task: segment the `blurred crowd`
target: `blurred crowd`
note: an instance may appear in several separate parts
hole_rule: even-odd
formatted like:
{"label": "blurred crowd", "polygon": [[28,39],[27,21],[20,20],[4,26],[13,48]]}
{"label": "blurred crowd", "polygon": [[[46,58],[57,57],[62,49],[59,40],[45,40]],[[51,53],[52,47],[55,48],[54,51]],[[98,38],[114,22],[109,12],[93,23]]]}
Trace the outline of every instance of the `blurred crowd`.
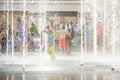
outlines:
{"label": "blurred crowd", "polygon": [[[51,21],[48,17],[46,20],[46,24],[42,29],[40,32],[38,29],[39,34],[31,33],[30,31],[30,27],[25,23],[23,21],[21,17],[17,17],[16,22],[16,24],[13,30],[11,31],[6,29],[8,28],[6,27],[4,23],[0,24],[0,50],[2,54],[7,53],[11,53],[12,51],[13,50],[17,52],[23,52],[23,49],[27,51],[45,51],[45,48],[48,52],[52,51],[56,53],[56,54],[60,53],[61,54],[70,54],[71,52],[71,48],[75,46],[81,47],[81,45],[83,46],[83,50],[87,52],[92,51],[93,49],[94,37],[93,39],[94,34],[94,30],[92,26],[91,27],[91,22],[87,22],[82,24],[83,25],[79,25],[79,23],[75,22],[67,22],[66,18],[62,17],[60,24],[56,23],[56,21]],[[102,50],[103,46],[104,39],[106,43],[104,44],[108,47],[105,48],[109,48],[111,47],[110,42],[110,30],[108,30],[104,37],[104,26],[102,22],[100,21],[98,21],[96,29],[96,37],[97,43],[96,45],[98,49]],[[52,47],[54,48],[51,48]]]}

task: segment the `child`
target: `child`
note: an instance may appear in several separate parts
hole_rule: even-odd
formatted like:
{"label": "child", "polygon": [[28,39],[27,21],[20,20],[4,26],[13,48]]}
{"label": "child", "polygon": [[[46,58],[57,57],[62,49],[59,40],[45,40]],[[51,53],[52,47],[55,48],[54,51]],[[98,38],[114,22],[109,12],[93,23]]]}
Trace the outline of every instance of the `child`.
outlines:
{"label": "child", "polygon": [[69,37],[70,35],[66,29],[64,28],[66,27],[62,27],[61,31],[60,29],[59,32],[60,35],[59,40],[59,47],[61,51],[61,52],[65,52],[66,48],[66,38],[65,37],[68,33]]}

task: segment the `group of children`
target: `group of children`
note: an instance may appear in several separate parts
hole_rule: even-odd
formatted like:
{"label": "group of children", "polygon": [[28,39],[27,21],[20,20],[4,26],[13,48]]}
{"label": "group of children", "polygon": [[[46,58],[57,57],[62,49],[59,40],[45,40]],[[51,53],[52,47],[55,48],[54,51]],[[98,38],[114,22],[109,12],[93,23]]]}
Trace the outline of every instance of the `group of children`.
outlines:
{"label": "group of children", "polygon": [[[66,22],[65,18],[63,18],[61,24],[57,25],[59,24],[52,23],[48,20],[46,21],[46,25],[41,33],[43,34],[39,34],[42,36],[36,36],[36,34],[33,35],[31,34],[30,33],[29,27],[24,23],[21,17],[17,17],[16,24],[13,30],[13,35],[12,32],[8,32],[8,35],[7,32],[7,27],[6,29],[5,25],[1,24],[0,27],[0,50],[2,53],[6,53],[8,49],[8,53],[10,53],[13,51],[11,50],[18,51],[21,53],[23,53],[23,48],[27,48],[25,50],[31,47],[34,48],[40,48],[41,46],[41,51],[44,51],[46,46],[49,49],[50,46],[53,46],[54,47],[54,51],[60,52],[60,51],[64,53],[70,53],[70,48],[72,41],[71,42],[72,38],[73,26],[70,24]],[[45,36],[47,36],[47,40],[45,42]],[[44,45],[47,43],[47,46]],[[30,50],[32,50],[31,48]],[[12,49],[13,48],[15,49]]]}
{"label": "group of children", "polygon": [[54,46],[54,50],[57,51],[58,51],[64,54],[70,53],[70,49],[72,42],[72,36],[73,38],[72,34],[75,33],[73,31],[73,27],[75,26],[73,26],[69,23],[67,23],[65,18],[64,17],[61,21],[61,24],[59,26],[54,24],[55,25],[51,25],[50,21],[48,20],[47,19],[46,26],[43,31],[44,32],[46,33],[48,37],[47,36],[48,41],[47,39],[48,47],[49,50],[49,47]]}

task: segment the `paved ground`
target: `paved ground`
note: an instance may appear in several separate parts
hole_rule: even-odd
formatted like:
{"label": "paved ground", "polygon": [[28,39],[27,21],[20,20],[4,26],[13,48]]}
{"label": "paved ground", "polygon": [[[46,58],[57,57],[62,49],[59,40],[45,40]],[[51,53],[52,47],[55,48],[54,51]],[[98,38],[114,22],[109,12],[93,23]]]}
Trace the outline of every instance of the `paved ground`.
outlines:
{"label": "paved ground", "polygon": [[115,71],[119,72],[120,70],[120,56],[116,55],[118,56],[104,55],[99,55],[95,56],[93,53],[82,55],[81,55],[80,51],[79,46],[73,46],[71,49],[71,54],[67,55],[60,55],[62,54],[56,55],[56,59],[51,59],[51,58],[48,54],[44,55],[45,53],[31,52],[27,53],[24,58],[22,55],[22,54],[16,52],[15,54],[14,52],[14,56],[8,55],[9,56],[3,55],[1,55],[0,58],[0,71],[15,72],[21,72],[25,71],[29,72],[33,71],[42,72],[55,72],[59,73],[63,72],[68,73],[78,72],[78,73],[82,71],[90,71],[95,72],[93,71],[102,72],[111,72],[111,68],[115,68]]}

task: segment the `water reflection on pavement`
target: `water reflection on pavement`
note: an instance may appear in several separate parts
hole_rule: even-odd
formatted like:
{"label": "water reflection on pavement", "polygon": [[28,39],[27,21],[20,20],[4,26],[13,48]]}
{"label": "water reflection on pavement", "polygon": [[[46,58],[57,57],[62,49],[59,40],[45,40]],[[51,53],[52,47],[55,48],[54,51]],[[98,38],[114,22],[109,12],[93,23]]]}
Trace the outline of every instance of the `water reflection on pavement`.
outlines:
{"label": "water reflection on pavement", "polygon": [[39,73],[0,73],[0,80],[120,80],[120,74],[110,73],[73,73],[75,74],[69,73],[65,73],[67,74],[61,73],[55,73],[57,74],[53,73],[41,73],[43,74]]}

